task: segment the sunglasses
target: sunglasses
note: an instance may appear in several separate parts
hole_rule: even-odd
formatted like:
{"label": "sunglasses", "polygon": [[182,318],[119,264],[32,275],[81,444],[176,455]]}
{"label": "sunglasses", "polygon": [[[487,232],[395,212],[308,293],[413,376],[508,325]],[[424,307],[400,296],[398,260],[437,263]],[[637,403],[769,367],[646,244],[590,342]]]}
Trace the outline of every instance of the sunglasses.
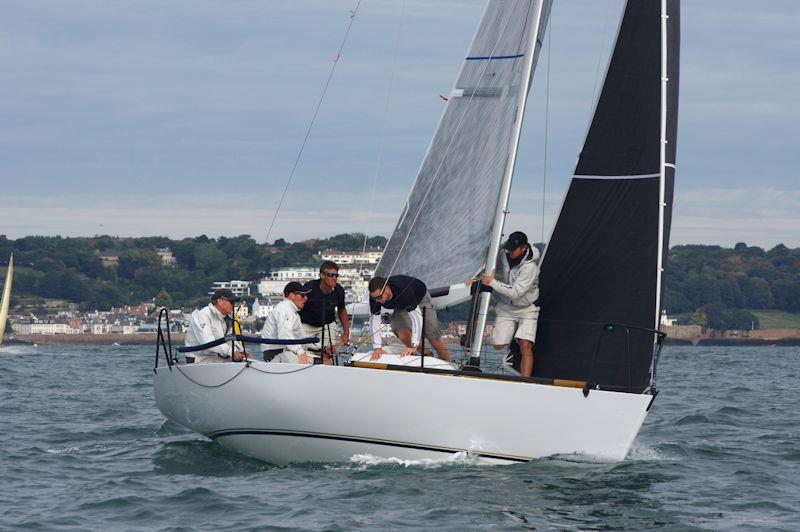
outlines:
{"label": "sunglasses", "polygon": [[324,275],[330,278],[338,278],[339,276],[339,274],[337,273],[323,272]]}

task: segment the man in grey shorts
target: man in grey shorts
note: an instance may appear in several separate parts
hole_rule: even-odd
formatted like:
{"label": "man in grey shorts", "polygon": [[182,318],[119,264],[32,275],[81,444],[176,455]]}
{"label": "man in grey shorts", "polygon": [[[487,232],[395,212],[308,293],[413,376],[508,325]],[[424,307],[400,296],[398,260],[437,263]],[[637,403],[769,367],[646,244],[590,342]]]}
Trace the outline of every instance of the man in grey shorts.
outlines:
{"label": "man in grey shorts", "polygon": [[[490,286],[499,299],[495,305],[496,319],[492,335],[495,349],[504,349],[516,338],[522,355],[520,367],[520,374],[525,377],[531,377],[533,365],[533,351],[540,308],[535,305],[539,295],[538,281],[539,269],[537,261],[540,255],[538,249],[529,245],[526,234],[518,231],[510,235],[497,262],[499,269],[483,275],[481,280],[482,284]],[[466,284],[472,284],[469,279]]]}
{"label": "man in grey shorts", "polygon": [[406,346],[401,355],[409,355],[420,349],[422,335],[429,340],[436,350],[438,357],[443,360],[450,361],[449,350],[441,338],[436,312],[433,308],[431,298],[424,283],[418,279],[402,275],[396,275],[388,278],[374,277],[368,285],[370,296],[370,308],[371,314],[369,322],[373,345],[373,360],[378,359],[383,352],[381,338],[381,308],[392,309],[391,328]]}

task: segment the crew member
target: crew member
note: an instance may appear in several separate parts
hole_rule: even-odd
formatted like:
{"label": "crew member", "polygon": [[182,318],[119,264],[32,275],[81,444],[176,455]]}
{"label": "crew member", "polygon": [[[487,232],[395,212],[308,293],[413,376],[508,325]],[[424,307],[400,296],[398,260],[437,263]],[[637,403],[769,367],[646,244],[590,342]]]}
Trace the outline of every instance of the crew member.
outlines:
{"label": "crew member", "polygon": [[484,274],[481,279],[482,284],[489,286],[498,295],[498,301],[495,306],[496,318],[492,334],[495,350],[505,349],[515,337],[520,345],[521,358],[520,372],[523,377],[531,377],[533,365],[533,352],[539,313],[539,308],[535,304],[539,296],[538,280],[539,272],[537,261],[540,255],[538,249],[529,245],[527,237],[523,232],[516,231],[510,234],[508,239],[503,246],[504,251],[498,258],[499,272],[496,268],[489,274]]}
{"label": "crew member", "polygon": [[[185,340],[185,346],[191,347],[208,343],[223,337],[232,331],[234,303],[240,300],[228,289],[217,289],[211,297],[211,303],[202,309],[194,311],[191,317],[188,331]],[[188,358],[194,357],[195,363],[231,362],[240,362],[251,354],[247,351],[232,350],[231,343],[227,342],[217,346],[201,351],[188,354]]]}
{"label": "crew member", "polygon": [[[276,305],[274,309],[267,317],[261,333],[262,338],[271,339],[300,339],[304,338],[301,322],[298,313],[306,303],[309,291],[296,281],[291,281],[284,288],[285,299]],[[263,352],[264,360],[268,362],[277,362],[311,364],[311,359],[306,350],[304,345],[300,344],[281,345],[271,344],[263,344]]]}
{"label": "crew member", "polygon": [[[308,282],[304,286],[305,290],[309,290],[308,299],[299,312],[304,337],[320,337],[320,342],[309,345],[309,349],[322,352],[324,364],[330,364],[332,352],[337,343],[343,346],[349,344],[350,332],[350,326],[345,303],[345,293],[343,287],[338,283],[339,267],[335,262],[326,260],[321,263],[319,270],[319,278]],[[338,315],[343,331],[340,339],[335,315]],[[325,345],[320,345],[324,337]]]}
{"label": "crew member", "polygon": [[441,338],[435,309],[433,309],[431,298],[424,283],[413,277],[402,275],[396,275],[388,278],[375,277],[369,281],[368,288],[370,295],[370,308],[371,314],[369,322],[373,345],[372,360],[377,360],[383,352],[381,338],[381,308],[393,309],[391,325],[393,331],[406,347],[402,352],[402,356],[411,354],[419,350],[424,321],[424,335],[435,348],[440,359],[450,361],[449,350]]}

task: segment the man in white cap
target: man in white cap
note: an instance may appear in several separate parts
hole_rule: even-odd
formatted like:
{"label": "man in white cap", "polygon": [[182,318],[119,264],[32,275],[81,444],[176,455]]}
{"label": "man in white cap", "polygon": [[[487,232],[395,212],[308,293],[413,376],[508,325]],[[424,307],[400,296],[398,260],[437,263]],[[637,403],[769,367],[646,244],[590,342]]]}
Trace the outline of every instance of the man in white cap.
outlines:
{"label": "man in white cap", "polygon": [[[495,350],[505,349],[516,338],[520,347],[521,355],[520,372],[523,377],[531,377],[533,365],[533,351],[540,308],[535,304],[539,296],[538,278],[539,270],[537,263],[540,255],[538,249],[529,245],[527,237],[524,233],[517,231],[510,234],[508,239],[503,246],[504,250],[498,258],[498,267],[489,274],[484,274],[481,279],[482,284],[489,286],[499,298],[495,306],[496,318],[492,334]],[[471,279],[466,282],[471,285]]]}
{"label": "man in white cap", "polygon": [[[261,333],[262,338],[271,339],[300,339],[304,338],[301,320],[298,314],[299,310],[303,308],[307,300],[310,291],[297,281],[291,281],[284,288],[285,299],[275,306],[274,310],[268,315]],[[268,362],[276,362],[310,364],[311,358],[302,344],[277,345],[273,344],[263,344],[263,352],[264,360]]]}

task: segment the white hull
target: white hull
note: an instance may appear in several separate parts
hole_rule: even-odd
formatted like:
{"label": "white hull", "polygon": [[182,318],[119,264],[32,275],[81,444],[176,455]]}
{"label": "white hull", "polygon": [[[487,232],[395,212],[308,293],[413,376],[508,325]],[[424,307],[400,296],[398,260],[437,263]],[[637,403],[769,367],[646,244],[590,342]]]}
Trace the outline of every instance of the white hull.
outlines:
{"label": "white hull", "polygon": [[625,458],[645,418],[652,396],[593,390],[585,397],[582,389],[450,375],[337,366],[253,363],[249,369],[238,363],[202,364],[157,368],[154,384],[157,405],[167,418],[243,454],[278,465],[294,462],[341,462],[359,454],[402,459],[440,459],[464,450],[485,460],[502,463],[522,462],[551,455],[581,455],[594,459],[617,461]]}

